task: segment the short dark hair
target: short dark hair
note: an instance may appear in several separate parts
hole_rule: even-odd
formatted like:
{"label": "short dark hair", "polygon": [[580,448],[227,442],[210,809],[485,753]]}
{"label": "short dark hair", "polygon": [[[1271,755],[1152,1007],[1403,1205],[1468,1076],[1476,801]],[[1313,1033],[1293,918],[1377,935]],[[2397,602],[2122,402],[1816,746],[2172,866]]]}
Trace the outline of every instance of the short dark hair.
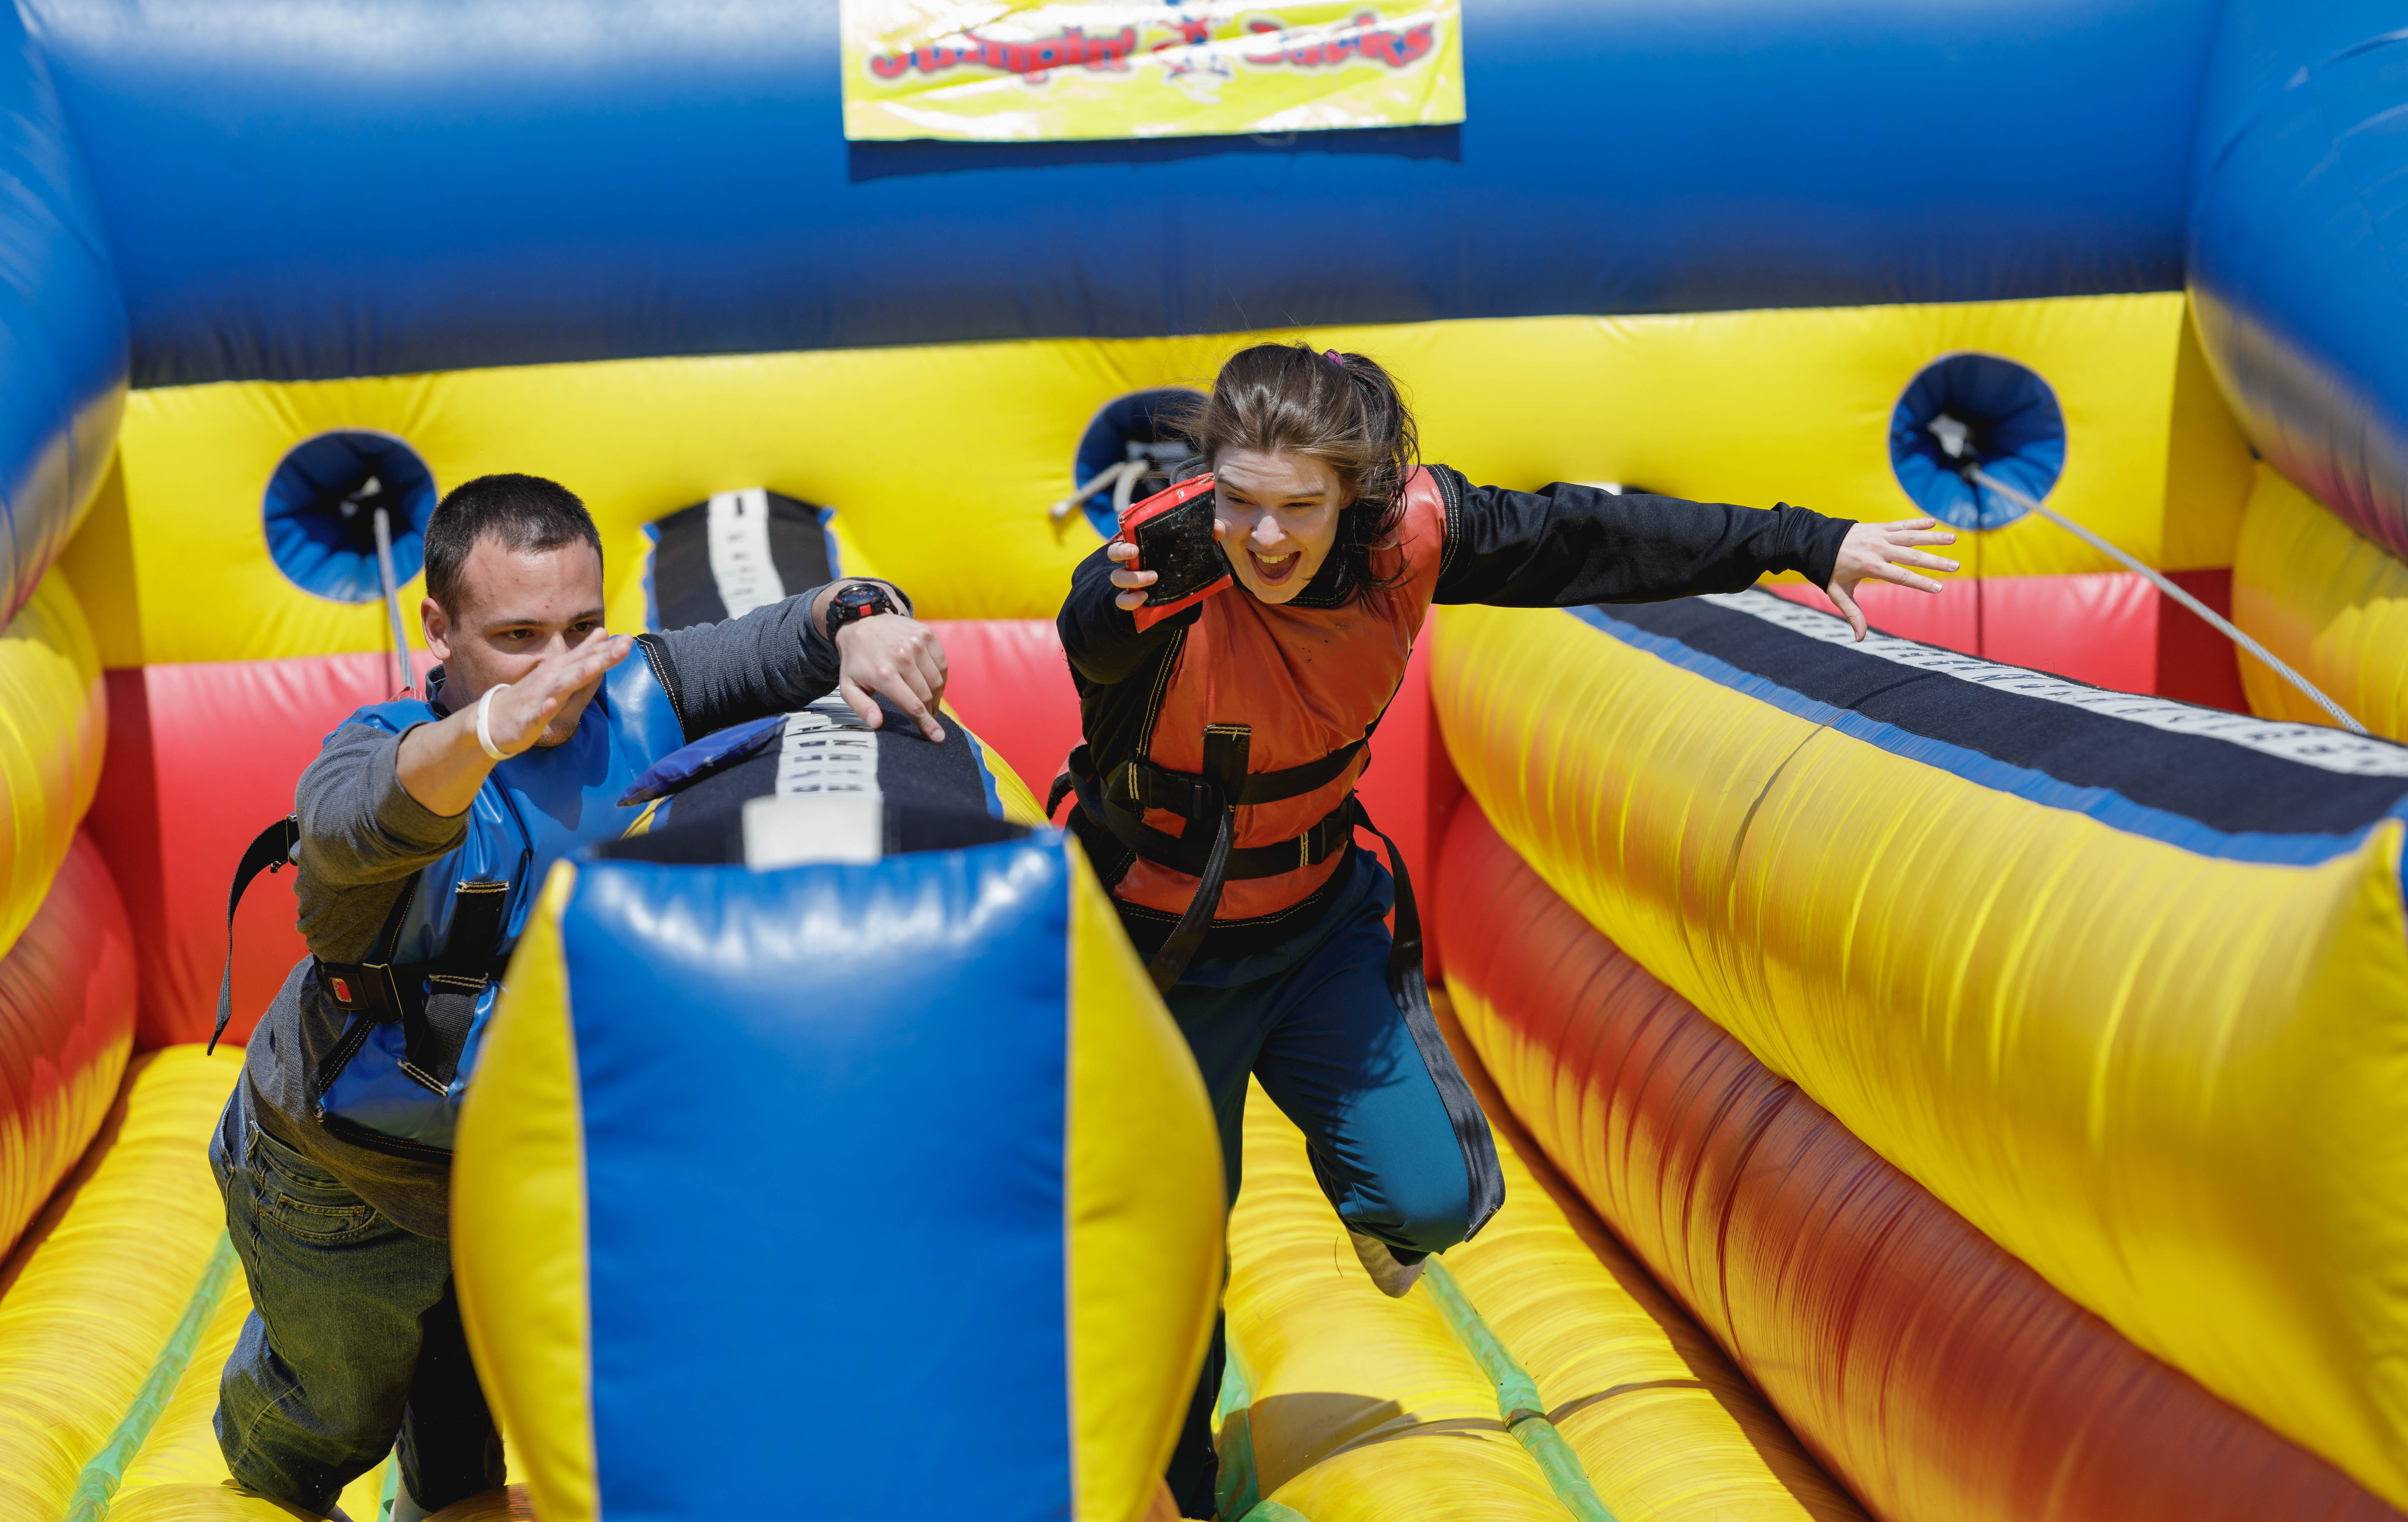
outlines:
{"label": "short dark hair", "polygon": [[511,552],[541,552],[581,540],[602,554],[599,534],[582,502],[564,486],[547,479],[523,474],[497,474],[475,478],[453,488],[438,504],[424,529],[423,550],[427,594],[451,615],[458,612],[463,567],[480,538],[494,537]]}

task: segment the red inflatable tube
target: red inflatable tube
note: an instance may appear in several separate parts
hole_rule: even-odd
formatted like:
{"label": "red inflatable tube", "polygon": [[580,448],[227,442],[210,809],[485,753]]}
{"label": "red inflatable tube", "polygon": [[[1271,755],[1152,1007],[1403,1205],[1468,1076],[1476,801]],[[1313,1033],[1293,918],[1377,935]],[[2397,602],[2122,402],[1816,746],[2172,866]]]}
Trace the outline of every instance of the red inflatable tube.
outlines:
{"label": "red inflatable tube", "polygon": [[1903,1522],[2365,1522],[2400,1515],[2333,1468],[2218,1400],[2069,1300],[1885,1161],[1585,923],[1466,803],[1444,840],[1441,891],[1427,896],[1440,921],[1455,1013],[1518,1119],[1617,1235],[1742,1366],[1814,1454],[1877,1517]]}
{"label": "red inflatable tube", "polygon": [[1078,697],[1054,625],[1047,619],[937,621],[931,625],[946,653],[949,682],[945,701],[982,742],[997,752],[1041,803],[1069,751],[1081,739]]}
{"label": "red inflatable tube", "polygon": [[79,832],[36,916],[0,964],[0,1258],[7,1252],[93,1139],[112,1103],[132,1047],[136,1012],[133,935],[125,910],[100,853],[89,838]]}

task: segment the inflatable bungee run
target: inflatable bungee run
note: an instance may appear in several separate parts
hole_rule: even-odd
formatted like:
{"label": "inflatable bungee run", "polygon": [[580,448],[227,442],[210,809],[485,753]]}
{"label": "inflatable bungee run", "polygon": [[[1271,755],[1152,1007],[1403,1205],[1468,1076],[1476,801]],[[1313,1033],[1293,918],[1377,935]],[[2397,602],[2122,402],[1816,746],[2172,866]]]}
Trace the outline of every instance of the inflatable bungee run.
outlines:
{"label": "inflatable bungee run", "polygon": [[[228,876],[335,725],[423,679],[421,533],[444,490],[495,470],[553,477],[584,498],[602,531],[612,629],[658,629],[738,615],[841,573],[891,577],[940,628],[953,670],[944,746],[824,703],[680,750],[640,780],[623,839],[561,864],[531,897],[455,1137],[452,1257],[472,1351],[505,1434],[511,1484],[443,1517],[1143,1517],[1220,1314],[1229,1347],[1217,1411],[1221,1518],[1980,1522],[2372,1521],[2408,1512],[2408,39],[2372,0],[2087,0],[1947,7],[1469,0],[1461,124],[1227,137],[991,144],[843,139],[836,7],[484,7],[25,0],[0,19],[0,1522],[211,1522],[293,1515],[229,1486],[210,1414],[251,1301],[205,1151],[257,1017],[303,955],[288,872],[260,878],[228,925]],[[1074,567],[1181,458],[1168,419],[1231,350],[1263,336],[1374,354],[1410,391],[1427,458],[1511,487],[1570,481],[1956,527],[1964,567],[1935,598],[1868,584],[1863,643],[1802,583],[1649,607],[1435,610],[1363,787],[1412,869],[1443,1027],[1497,1132],[1506,1205],[1395,1300],[1357,1268],[1297,1130],[1257,1093],[1233,1203],[1197,1071],[1088,863],[1035,800],[1079,736],[1054,616]],[[762,800],[821,791],[879,797],[883,832],[857,860],[793,862],[750,824]],[[396,1490],[390,1458],[342,1492],[352,1522],[382,1516]],[[2205,604],[2366,732],[2173,598]],[[278,1225],[335,1243],[358,1223],[293,1208]],[[233,1025],[207,1052],[230,951]]]}

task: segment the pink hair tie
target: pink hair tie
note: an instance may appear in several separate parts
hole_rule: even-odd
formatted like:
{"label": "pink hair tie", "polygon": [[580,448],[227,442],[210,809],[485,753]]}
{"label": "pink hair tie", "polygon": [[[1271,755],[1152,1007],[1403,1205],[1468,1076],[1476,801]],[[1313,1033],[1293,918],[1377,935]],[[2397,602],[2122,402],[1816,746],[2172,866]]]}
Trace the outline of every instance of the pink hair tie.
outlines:
{"label": "pink hair tie", "polygon": [[1344,366],[1343,359],[1338,351],[1331,349],[1325,351],[1325,356],[1329,362],[1342,369]]}

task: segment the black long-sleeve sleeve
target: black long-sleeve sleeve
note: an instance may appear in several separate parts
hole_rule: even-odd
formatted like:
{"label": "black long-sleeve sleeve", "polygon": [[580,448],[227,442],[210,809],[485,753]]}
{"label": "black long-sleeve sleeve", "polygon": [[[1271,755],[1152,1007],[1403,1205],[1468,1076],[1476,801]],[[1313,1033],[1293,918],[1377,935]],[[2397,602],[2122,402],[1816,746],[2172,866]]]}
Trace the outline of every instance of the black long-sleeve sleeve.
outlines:
{"label": "black long-sleeve sleeve", "polygon": [[[1741,591],[1767,572],[1798,569],[1818,585],[1829,582],[1842,542],[1853,524],[1784,504],[1765,510],[1558,483],[1534,493],[1472,485],[1448,467],[1433,466],[1448,503],[1447,534],[1434,601],[1538,607],[1664,600],[1701,593]],[[1100,547],[1079,565],[1056,625],[1073,671],[1087,683],[1116,684],[1147,668],[1198,610],[1192,608],[1140,632],[1132,614],[1116,607],[1111,576],[1116,566]]]}
{"label": "black long-sleeve sleeve", "polygon": [[1433,467],[1449,498],[1448,537],[1434,599],[1438,603],[1537,607],[1656,601],[1702,593],[1741,591],[1769,571],[1798,570],[1819,586],[1829,582],[1842,542],[1852,524],[1784,504],[1764,510],[1557,483],[1534,493],[1474,486],[1445,467]]}
{"label": "black long-sleeve sleeve", "polygon": [[1057,616],[1057,633],[1072,670],[1087,682],[1110,684],[1125,681],[1157,656],[1176,631],[1200,616],[1200,607],[1191,607],[1140,632],[1133,613],[1119,608],[1114,601],[1119,590],[1110,581],[1116,567],[1102,545],[1074,569],[1071,591]]}

